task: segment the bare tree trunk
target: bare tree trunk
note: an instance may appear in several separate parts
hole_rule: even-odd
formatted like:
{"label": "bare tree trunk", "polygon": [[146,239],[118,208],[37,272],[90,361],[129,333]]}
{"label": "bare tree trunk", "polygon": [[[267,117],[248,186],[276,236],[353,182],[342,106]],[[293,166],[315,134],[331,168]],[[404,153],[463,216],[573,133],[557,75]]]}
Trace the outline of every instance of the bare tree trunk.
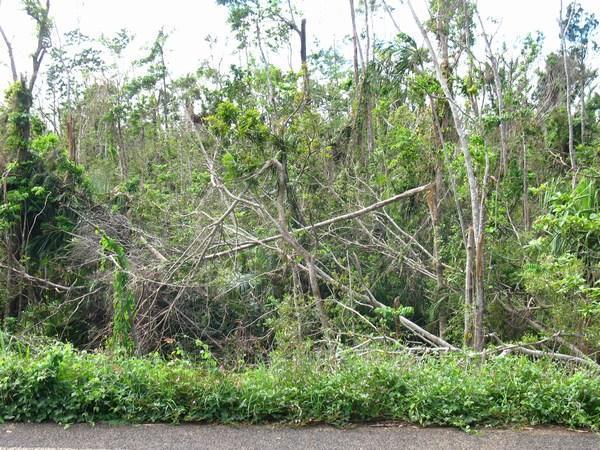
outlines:
{"label": "bare tree trunk", "polygon": [[573,128],[571,108],[571,95],[572,89],[567,57],[566,36],[565,36],[571,17],[567,18],[567,24],[563,20],[563,2],[561,0],[560,11],[560,17],[561,31],[560,35],[563,65],[565,75],[566,101],[568,128],[568,144],[572,176],[572,187],[574,188],[576,184],[578,170],[576,156],[574,147]]}
{"label": "bare tree trunk", "polygon": [[306,26],[306,19],[302,19],[301,22],[300,34],[301,48],[300,55],[301,53],[301,66],[303,77],[303,87],[305,100],[306,104],[310,102],[310,83],[308,65],[307,59]]}
{"label": "bare tree trunk", "polygon": [[74,125],[74,120],[73,116],[71,112],[69,112],[66,122],[66,128],[68,152],[69,158],[73,163],[77,164],[78,162],[77,147],[77,143],[75,138]]}
{"label": "bare tree trunk", "polygon": [[442,166],[439,159],[436,164],[436,169],[435,188],[429,191],[427,198],[432,222],[433,238],[433,262],[435,270],[436,280],[436,287],[434,297],[436,302],[439,302],[438,311],[438,326],[439,336],[443,339],[447,325],[447,308],[443,296],[443,288],[444,284],[443,277],[443,266],[440,253],[441,243],[441,235],[439,227],[439,210],[440,194],[442,190]]}
{"label": "bare tree trunk", "polygon": [[321,295],[316,272],[314,255],[304,248],[292,234],[288,231],[287,220],[285,210],[285,201],[287,190],[287,176],[283,167],[279,161],[272,160],[277,172],[277,199],[276,203],[278,212],[278,227],[284,241],[291,245],[298,255],[304,259],[308,267],[309,281],[313,297],[315,301],[317,311],[317,315],[320,321],[323,335],[328,338],[330,337],[330,331],[329,320],[324,309],[322,296]]}
{"label": "bare tree trunk", "polygon": [[[262,43],[261,30],[258,22],[256,22],[256,34],[257,42],[261,57],[262,62],[264,66],[266,77],[268,92],[268,102],[271,107],[275,107],[275,97],[273,85],[269,68],[269,63],[264,50]],[[269,118],[269,122],[273,122],[271,117],[272,113],[268,111]]]}
{"label": "bare tree trunk", "polygon": [[[466,249],[467,243],[467,228],[464,220],[464,216],[458,195],[455,176],[449,171],[450,187],[452,192],[459,224],[461,228],[461,234],[463,239],[463,243]],[[436,112],[436,106],[432,97],[428,95],[432,114],[432,120],[436,131],[440,149],[439,150],[443,157],[445,166],[449,166],[446,156],[443,151],[445,147],[445,139],[438,116]],[[442,171],[442,182],[443,180],[443,169]]]}
{"label": "bare tree trunk", "polygon": [[492,71],[495,91],[497,99],[497,106],[499,118],[499,126],[501,146],[500,165],[500,174],[501,176],[505,175],[507,171],[508,155],[508,147],[506,125],[504,115],[504,101],[497,57],[493,54],[491,39],[487,33],[485,32],[483,22],[478,12],[477,16],[480,24],[483,31],[483,35]]}
{"label": "bare tree trunk", "polygon": [[352,28],[353,59],[354,77],[354,87],[356,91],[358,89],[359,79],[359,66],[358,55],[359,47],[355,13],[354,0],[349,0],[351,14]]}
{"label": "bare tree trunk", "polygon": [[484,267],[485,261],[484,256],[484,239],[485,235],[482,231],[477,237],[477,241],[475,241],[475,266],[474,277],[475,296],[474,337],[473,348],[477,351],[481,351],[483,350],[485,338],[484,333],[485,297],[485,290]]}
{"label": "bare tree trunk", "polygon": [[471,346],[473,342],[473,267],[474,253],[473,230],[471,226],[468,231],[466,253],[465,278],[465,284],[464,319],[464,327],[463,340],[464,346]]}
{"label": "bare tree trunk", "polygon": [[169,130],[168,113],[168,106],[166,72],[166,66],[164,58],[164,51],[162,45],[159,45],[160,53],[162,74],[161,78],[162,86],[162,99],[163,117],[165,129],[167,131]]}
{"label": "bare tree trunk", "polygon": [[127,159],[125,154],[124,141],[121,123],[119,118],[117,121],[116,125],[117,137],[117,146],[119,170],[123,181],[128,177],[128,168]]}
{"label": "bare tree trunk", "polygon": [[475,293],[475,308],[476,306],[474,325],[475,326],[473,347],[477,350],[482,350],[484,342],[483,324],[485,300],[484,282],[485,278],[484,265],[484,233],[485,211],[485,184],[487,180],[487,161],[485,175],[481,189],[475,173],[473,160],[468,143],[468,136],[461,111],[448,84],[448,80],[441,67],[437,54],[433,48],[427,32],[416,14],[410,0],[407,3],[414,19],[423,37],[431,55],[436,75],[451,110],[454,121],[455,129],[458,135],[459,144],[464,157],[464,163],[468,182],[471,208],[471,221],[475,246],[475,268],[473,280]]}
{"label": "bare tree trunk", "polygon": [[[585,143],[585,88],[585,78],[582,82],[581,103],[581,114],[580,112],[581,118],[581,144],[584,145]],[[581,69],[585,71],[585,68]]]}
{"label": "bare tree trunk", "polygon": [[[365,77],[366,69],[365,61],[357,30],[354,0],[349,0],[351,14],[352,30],[353,54],[354,78],[354,99],[352,107],[352,114],[351,118],[352,122],[351,136],[350,140],[354,148],[359,147],[361,152],[361,158],[364,164],[366,161],[366,155],[367,151],[363,147],[362,130],[359,130],[359,117],[363,104],[368,104],[368,99],[366,99],[365,86],[366,81]],[[367,146],[371,145],[369,136],[367,136],[368,141]],[[369,122],[369,117],[365,117],[365,121]],[[361,69],[359,74],[359,58]]]}
{"label": "bare tree trunk", "polygon": [[525,230],[529,230],[531,225],[530,222],[530,210],[529,206],[528,183],[528,163],[527,150],[524,133],[523,132],[522,139],[522,152],[523,192],[523,221]]}
{"label": "bare tree trunk", "polygon": [[369,63],[370,55],[371,40],[369,22],[369,0],[365,0],[364,4],[365,8],[364,14],[365,22],[366,41],[365,50],[365,60],[363,66],[363,72],[362,76],[363,80],[363,86],[365,90],[366,125],[367,133],[367,159],[373,154],[375,145],[373,128],[372,107],[370,92],[370,86],[367,79],[367,73],[366,73]]}

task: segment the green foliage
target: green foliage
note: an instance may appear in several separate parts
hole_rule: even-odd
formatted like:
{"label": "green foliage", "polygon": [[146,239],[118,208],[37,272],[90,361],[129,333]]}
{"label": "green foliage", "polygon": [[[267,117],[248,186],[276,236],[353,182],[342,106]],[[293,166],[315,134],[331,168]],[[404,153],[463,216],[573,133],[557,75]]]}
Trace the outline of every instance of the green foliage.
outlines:
{"label": "green foliage", "polygon": [[113,278],[113,308],[112,335],[109,341],[109,345],[113,350],[127,354],[132,354],[135,348],[135,344],[132,337],[135,306],[135,300],[133,295],[128,286],[129,276],[127,271],[128,267],[128,262],[124,247],[115,240],[102,233],[100,240],[100,245],[103,252],[106,256],[102,263],[106,266],[106,259],[109,258],[113,261],[115,266]]}
{"label": "green foliage", "polygon": [[597,182],[594,178],[583,178],[574,189],[563,187],[559,184],[545,184],[534,191],[542,197],[548,213],[539,216],[533,225],[539,235],[528,243],[529,261],[523,266],[522,275],[526,290],[540,300],[551,303],[555,307],[549,313],[560,328],[567,327],[580,327],[585,323],[585,329],[578,330],[593,346],[600,334],[597,324],[600,317],[600,288],[598,284],[600,276],[600,199],[598,195]]}
{"label": "green foliage", "polygon": [[398,318],[399,317],[411,317],[414,313],[414,308],[410,306],[401,306],[393,308],[388,306],[380,307],[374,309],[374,313],[381,317],[380,321],[384,324],[389,323]]}
{"label": "green foliage", "polygon": [[[137,373],[117,395],[117,414],[105,408],[106,418],[141,419],[147,407],[150,420],[229,420],[323,420],[332,422],[385,417],[446,424],[495,423],[488,410],[500,407],[498,423],[508,422],[509,412],[488,383],[494,364],[501,380],[506,366],[518,373],[547,366],[516,361],[469,366],[469,361],[442,358],[420,363],[408,357],[389,362],[349,360],[334,368],[320,361],[279,365],[212,377],[218,364],[273,361],[286,355],[295,360],[324,347],[324,327],[340,345],[356,346],[390,338],[411,346],[414,338],[402,328],[403,316],[454,344],[462,341],[465,304],[466,231],[473,222],[472,200],[480,203],[484,234],[485,333],[495,331],[504,342],[532,332],[493,299],[504,299],[549,329],[547,335],[558,332],[588,355],[598,355],[600,339],[600,217],[596,166],[600,160],[600,96],[594,92],[597,74],[585,65],[585,52],[593,48],[595,18],[574,5],[568,37],[579,186],[570,188],[565,81],[562,53],[543,50],[541,34],[526,37],[520,51],[502,50],[484,59],[472,2],[431,0],[431,20],[423,23],[439,41],[441,69],[459,110],[482,199],[472,199],[455,122],[430,56],[419,40],[400,32],[390,43],[374,39],[368,49],[363,27],[379,17],[378,2],[371,1],[371,20],[357,22],[363,54],[357,68],[336,49],[315,49],[300,72],[275,66],[276,54],[291,45],[294,66],[301,13],[293,8],[302,3],[277,0],[217,0],[229,13],[229,22],[240,43],[242,65],[225,68],[211,57],[192,72],[172,81],[168,68],[169,37],[162,29],[128,68],[123,67],[133,36],[124,31],[96,39],[78,30],[65,34],[61,48],[50,51],[47,99],[36,99],[45,120],[32,114],[33,97],[25,82],[11,85],[0,113],[0,162],[6,194],[0,207],[0,229],[4,234],[1,263],[13,262],[20,272],[13,287],[0,286],[0,304],[10,299],[19,311],[4,322],[7,330],[57,336],[85,349],[108,343],[115,359],[56,351],[91,375],[97,363]],[[281,233],[274,170],[258,171],[274,158],[285,168],[284,214],[291,230],[361,209],[406,190],[436,181],[437,213],[431,192],[408,197],[363,215],[295,235],[320,269],[318,284],[329,326],[321,324],[301,253],[281,240],[241,251],[233,250]],[[145,379],[144,370],[165,381],[177,363],[190,378],[188,387],[175,387],[153,404],[127,396],[128,388],[152,397],[165,386]],[[201,361],[204,372],[192,376],[192,365],[157,360],[126,360],[125,355],[156,350],[172,357]],[[36,22],[47,47],[51,23],[40,1],[27,0],[26,11]],[[178,404],[176,396],[191,397],[197,380],[210,397],[202,411]],[[290,379],[306,376],[308,393],[298,392]],[[366,293],[385,306],[377,309],[359,299]],[[498,164],[503,147],[508,151],[507,171]],[[407,372],[421,384],[434,383],[428,392],[412,382]],[[548,54],[544,67],[534,75],[541,54]],[[107,383],[122,383],[121,374],[106,376]],[[516,421],[530,420],[515,406]],[[525,396],[513,386],[505,395]],[[525,374],[520,382],[537,392]],[[48,133],[44,121],[51,121],[56,133]],[[231,257],[202,259],[217,252]],[[398,393],[385,391],[387,384],[398,386]],[[93,236],[96,227],[111,235]],[[49,372],[64,363],[48,363]],[[66,286],[57,292],[49,282]]]}
{"label": "green foliage", "polygon": [[455,354],[421,359],[407,355],[359,357],[348,354],[335,364],[304,355],[302,361],[276,357],[271,366],[261,366],[237,372],[224,372],[209,364],[195,364],[179,359],[167,361],[154,356],[143,359],[75,352],[68,344],[36,348],[6,343],[0,352],[0,421],[53,421],[61,423],[111,421],[140,423],[147,422],[258,422],[327,423],[339,425],[354,421],[401,420],[427,425],[441,425],[468,428],[476,426],[518,424],[522,425],[555,424],[596,429],[600,426],[600,381],[596,374],[562,368],[544,360],[533,362],[525,358],[512,356],[479,362]]}

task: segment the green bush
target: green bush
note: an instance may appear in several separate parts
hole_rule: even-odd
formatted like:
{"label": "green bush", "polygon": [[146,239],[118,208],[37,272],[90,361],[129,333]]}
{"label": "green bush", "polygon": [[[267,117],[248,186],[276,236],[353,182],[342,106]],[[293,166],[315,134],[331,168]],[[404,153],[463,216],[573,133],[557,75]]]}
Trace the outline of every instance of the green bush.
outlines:
{"label": "green bush", "polygon": [[343,424],[354,421],[401,420],[426,425],[446,425],[464,428],[475,426],[517,424],[553,424],[600,429],[600,376],[584,370],[573,370],[545,360],[532,361],[524,357],[510,356],[483,361],[470,359],[464,355],[431,356],[421,359],[408,355],[358,357],[352,354],[334,362],[316,358],[301,361],[278,358],[269,365],[227,372],[210,365],[196,365],[184,360],[167,361],[159,357],[133,358],[97,353],[78,352],[68,345],[50,345],[34,351],[26,346],[4,348],[0,353],[0,419],[7,421],[53,421],[61,423],[108,421],[129,422],[278,422]]}

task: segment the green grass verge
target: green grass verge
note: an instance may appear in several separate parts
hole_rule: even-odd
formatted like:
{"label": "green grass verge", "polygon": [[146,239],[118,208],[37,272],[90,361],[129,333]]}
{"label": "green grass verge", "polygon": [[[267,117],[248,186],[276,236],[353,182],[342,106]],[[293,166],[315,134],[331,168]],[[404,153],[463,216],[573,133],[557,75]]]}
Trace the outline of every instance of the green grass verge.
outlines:
{"label": "green grass verge", "polygon": [[234,372],[206,368],[184,361],[166,361],[158,357],[142,358],[126,358],[78,352],[66,345],[51,345],[35,352],[7,350],[0,352],[0,419],[7,421],[53,421],[61,423],[108,421],[131,422],[277,422],[341,424],[354,421],[397,420],[427,425],[447,425],[461,427],[515,424],[555,424],[600,429],[600,377],[590,372],[570,370],[547,361],[532,361],[523,357],[512,356],[479,362],[457,355],[435,356],[419,359],[407,355],[368,357],[349,356],[338,362],[276,360],[271,365]]}

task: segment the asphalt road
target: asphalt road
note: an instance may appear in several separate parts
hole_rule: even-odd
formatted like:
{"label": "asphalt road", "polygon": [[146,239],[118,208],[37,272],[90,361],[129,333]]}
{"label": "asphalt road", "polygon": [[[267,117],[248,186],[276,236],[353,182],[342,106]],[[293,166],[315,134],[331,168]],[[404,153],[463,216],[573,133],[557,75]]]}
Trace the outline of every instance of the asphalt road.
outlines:
{"label": "asphalt road", "polygon": [[594,433],[572,431],[560,428],[544,428],[517,430],[483,430],[474,434],[446,428],[419,428],[409,425],[363,425],[340,429],[323,426],[297,428],[280,426],[162,425],[115,426],[105,425],[76,425],[66,428],[52,424],[2,424],[0,428],[0,449],[23,448],[84,449],[286,449],[486,449],[567,449],[571,450],[588,449],[600,449],[600,436]]}

